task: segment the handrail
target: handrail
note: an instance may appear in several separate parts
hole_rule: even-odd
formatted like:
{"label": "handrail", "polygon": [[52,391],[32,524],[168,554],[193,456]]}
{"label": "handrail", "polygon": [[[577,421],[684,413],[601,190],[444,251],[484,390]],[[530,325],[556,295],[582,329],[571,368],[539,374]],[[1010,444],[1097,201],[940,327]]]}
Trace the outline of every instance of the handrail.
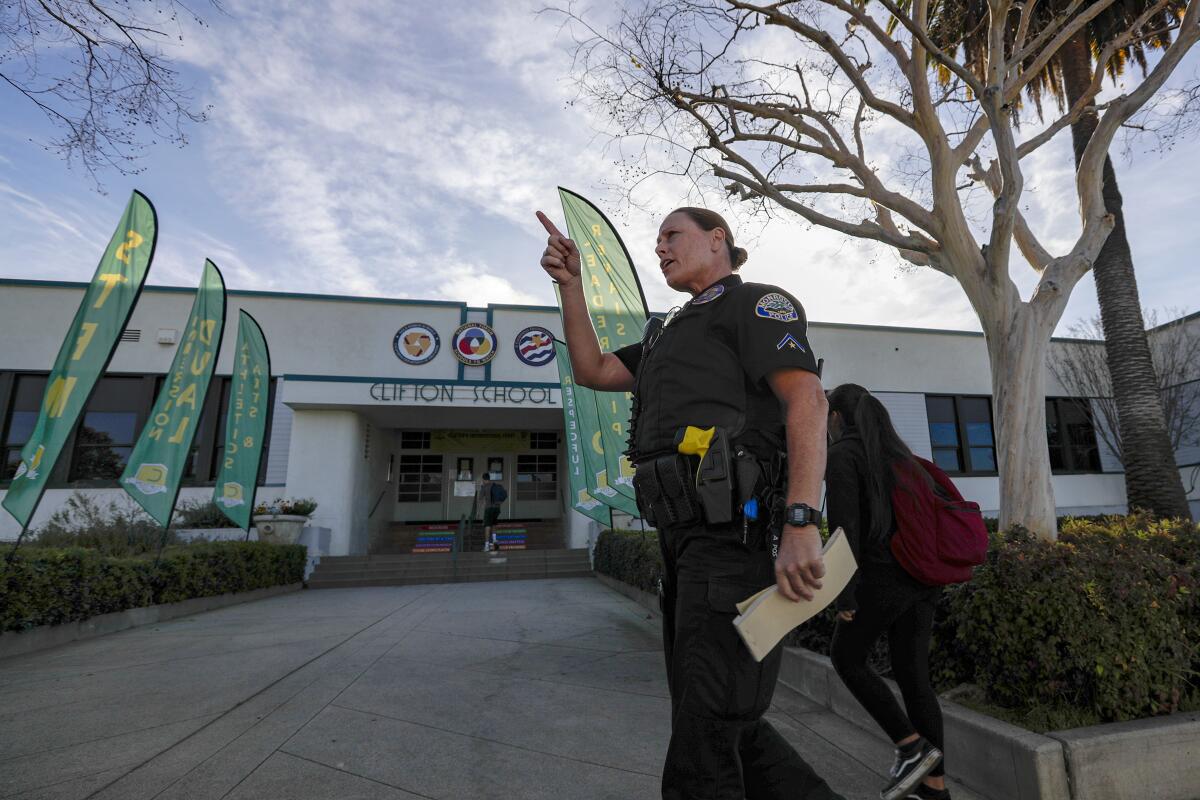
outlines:
{"label": "handrail", "polygon": [[387,493],[386,487],[380,494],[373,506],[368,515],[368,520],[372,517],[378,508],[384,497]]}

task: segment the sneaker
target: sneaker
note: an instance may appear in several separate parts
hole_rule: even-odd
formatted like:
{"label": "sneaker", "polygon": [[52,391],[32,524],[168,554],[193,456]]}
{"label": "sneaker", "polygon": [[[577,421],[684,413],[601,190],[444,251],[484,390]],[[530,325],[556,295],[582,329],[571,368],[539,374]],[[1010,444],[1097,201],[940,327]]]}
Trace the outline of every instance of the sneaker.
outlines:
{"label": "sneaker", "polygon": [[896,760],[889,773],[891,781],[880,793],[881,800],[903,800],[907,794],[914,790],[924,777],[942,761],[942,752],[922,737],[909,745],[896,750]]}
{"label": "sneaker", "polygon": [[905,796],[904,800],[950,800],[951,796],[948,789],[937,790],[931,787],[926,784],[922,783],[916,789],[911,791]]}

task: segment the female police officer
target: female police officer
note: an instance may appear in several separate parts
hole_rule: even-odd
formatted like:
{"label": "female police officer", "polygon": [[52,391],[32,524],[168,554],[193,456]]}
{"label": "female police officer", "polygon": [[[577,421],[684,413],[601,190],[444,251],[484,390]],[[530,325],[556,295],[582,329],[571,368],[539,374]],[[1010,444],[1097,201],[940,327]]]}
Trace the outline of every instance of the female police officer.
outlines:
{"label": "female police officer", "polygon": [[[663,799],[839,798],[762,717],[770,703],[782,656],[779,648],[758,664],[742,644],[732,624],[736,603],[775,581],[789,600],[810,599],[824,574],[816,511],[825,460],[827,406],[806,334],[806,320],[800,304],[778,287],[745,283],[734,273],[746,259],[722,216],[706,209],[681,208],[666,216],[659,229],[656,252],[667,285],[693,296],[664,326],[649,325],[643,342],[606,354],[600,350],[583,294],[579,250],[541,211],[537,215],[550,236],[540,264],[560,286],[568,351],[577,383],[601,391],[634,391],[635,416],[630,437],[640,506],[646,514],[653,494],[664,562],[664,639],[673,717],[662,787]],[[699,505],[690,480],[675,481],[672,476],[693,474],[678,467],[680,435],[689,427],[724,431],[733,450],[783,477],[781,452],[786,450],[786,520],[774,564],[766,544],[765,523],[750,524],[738,513],[719,524],[690,513]]]}

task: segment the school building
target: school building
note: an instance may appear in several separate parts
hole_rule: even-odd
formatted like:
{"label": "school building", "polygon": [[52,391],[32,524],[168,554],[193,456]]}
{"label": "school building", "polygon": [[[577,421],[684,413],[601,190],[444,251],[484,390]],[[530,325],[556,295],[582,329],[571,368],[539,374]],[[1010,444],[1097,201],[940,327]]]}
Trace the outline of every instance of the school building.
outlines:
{"label": "school building", "polygon": [[[320,503],[311,524],[330,529],[329,556],[409,551],[419,532],[452,526],[472,508],[481,476],[490,474],[508,490],[500,520],[518,524],[543,546],[584,547],[594,537],[597,525],[569,508],[562,397],[551,339],[562,334],[557,308],[498,304],[477,308],[454,302],[230,291],[227,320],[242,307],[257,318],[270,345],[273,377],[268,445],[259,478],[258,500],[309,496]],[[989,369],[983,336],[969,332],[812,322],[811,346],[825,360],[824,385],[858,382],[879,395],[912,450],[944,466],[965,494],[994,516],[998,506]],[[194,289],[147,286],[110,363],[58,464],[31,527],[41,525],[75,490],[95,494],[102,502],[126,497],[116,483],[168,369],[194,297]],[[84,283],[0,279],[0,497],[12,478],[42,400],[47,375],[84,292]],[[1120,462],[1097,435],[1091,403],[1077,403],[1050,375],[1047,436],[1059,513],[1124,512],[1125,498]],[[211,497],[221,449],[236,327],[228,326],[180,500]],[[1200,448],[1194,438],[1176,454],[1195,513],[1200,511]],[[20,531],[11,516],[0,511],[0,539],[14,539]],[[1186,390],[1200,392],[1200,375],[1192,374]],[[1200,314],[1181,323],[1200,326]]]}

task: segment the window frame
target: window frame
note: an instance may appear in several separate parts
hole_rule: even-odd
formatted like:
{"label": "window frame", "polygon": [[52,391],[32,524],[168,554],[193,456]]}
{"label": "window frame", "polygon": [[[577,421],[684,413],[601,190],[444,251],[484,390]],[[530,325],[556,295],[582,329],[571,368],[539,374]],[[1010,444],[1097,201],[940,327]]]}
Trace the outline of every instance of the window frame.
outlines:
{"label": "window frame", "polygon": [[[400,453],[395,469],[397,486],[396,491],[396,502],[409,504],[422,503],[442,503],[445,497],[446,481],[444,453]],[[420,476],[432,474],[437,476],[437,496],[432,498],[422,498],[422,491],[426,485],[422,479],[415,483],[416,497],[411,499],[403,496],[404,492],[412,487],[413,483],[406,483],[403,476],[412,474]],[[413,460],[417,462],[418,470],[414,473],[405,471],[405,460]],[[435,465],[437,469],[426,469],[426,467]]]}
{"label": "window frame", "polygon": [[[1096,432],[1095,419],[1089,398],[1059,397],[1045,397],[1046,406],[1054,405],[1063,440],[1064,463],[1070,463],[1069,468],[1057,469],[1051,468],[1051,475],[1087,475],[1104,474],[1103,463],[1100,456],[1100,441]],[[1061,406],[1073,406],[1081,411],[1087,418],[1092,439],[1092,447],[1095,454],[1095,468],[1079,469],[1075,463],[1075,447],[1067,441],[1066,433],[1062,421]],[[1047,456],[1050,452],[1049,431],[1049,421],[1047,417]]]}
{"label": "window frame", "polygon": [[[546,502],[559,499],[561,487],[559,469],[561,465],[558,452],[554,451],[541,451],[518,454],[514,471],[514,493],[518,502]],[[521,475],[535,475],[547,473],[553,475],[553,483],[521,480]],[[534,469],[522,469],[522,460],[527,464],[532,458]],[[553,469],[545,469],[543,465],[553,462]],[[553,486],[553,494],[543,488],[548,485]]]}
{"label": "window frame", "polygon": [[[926,428],[930,441],[931,452],[938,449],[950,449],[946,447],[941,448],[934,446],[928,411],[928,403],[931,398],[948,399],[952,401],[958,452],[963,469],[956,471],[944,470],[947,475],[966,477],[993,477],[998,476],[998,465],[994,409],[991,395],[968,394],[926,393]],[[992,443],[990,447],[993,453],[993,461],[997,467],[987,470],[975,469],[970,451],[971,447],[963,411],[963,400],[981,399],[986,401],[992,435]]]}
{"label": "window frame", "polygon": [[[215,485],[215,479],[209,477],[216,459],[217,433],[223,426],[218,414],[220,401],[233,375],[214,374],[193,443],[193,450],[197,451],[194,476],[183,478],[180,486],[207,488]],[[74,466],[79,427],[85,416],[81,413],[78,421],[64,442],[63,451],[46,484],[46,489],[121,488],[118,479],[81,478],[72,481],[69,477]],[[167,377],[166,373],[141,373],[107,372],[99,378],[140,378],[139,396],[133,406],[137,415],[135,444],[149,419],[159,388]],[[49,371],[21,370],[0,370],[0,436],[6,436],[18,378],[24,376],[49,379]],[[265,485],[273,425],[274,408],[279,377],[272,376],[268,388],[268,405],[262,458],[257,478],[258,486]],[[12,479],[0,479],[0,490],[9,488]],[[84,405],[84,413],[94,399],[90,394]]]}

